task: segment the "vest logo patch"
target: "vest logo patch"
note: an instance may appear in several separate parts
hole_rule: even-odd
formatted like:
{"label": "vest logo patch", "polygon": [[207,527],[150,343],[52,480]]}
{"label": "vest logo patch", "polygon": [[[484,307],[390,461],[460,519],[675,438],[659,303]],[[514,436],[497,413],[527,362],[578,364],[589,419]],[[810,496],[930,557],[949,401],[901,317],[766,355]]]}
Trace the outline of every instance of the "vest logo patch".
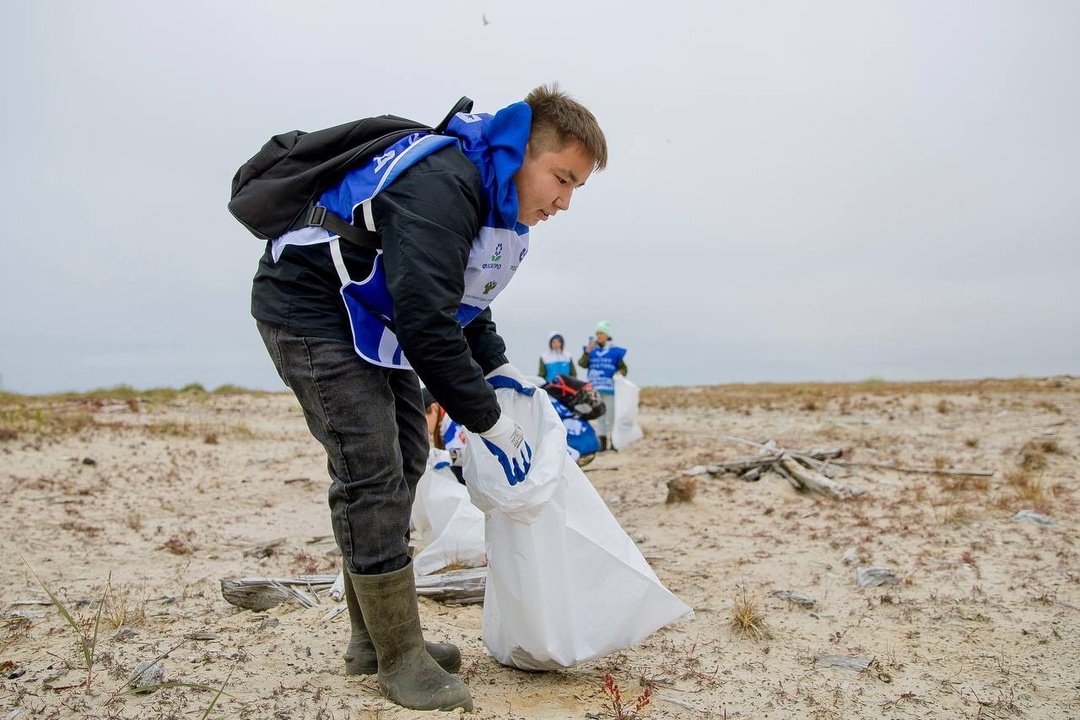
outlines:
{"label": "vest logo patch", "polygon": [[490,293],[498,285],[498,281],[493,280],[486,283],[483,290],[483,294],[486,295]]}
{"label": "vest logo patch", "polygon": [[489,257],[491,261],[482,265],[482,269],[494,269],[498,270],[502,268],[501,260],[503,251],[503,243],[498,243],[493,254]]}

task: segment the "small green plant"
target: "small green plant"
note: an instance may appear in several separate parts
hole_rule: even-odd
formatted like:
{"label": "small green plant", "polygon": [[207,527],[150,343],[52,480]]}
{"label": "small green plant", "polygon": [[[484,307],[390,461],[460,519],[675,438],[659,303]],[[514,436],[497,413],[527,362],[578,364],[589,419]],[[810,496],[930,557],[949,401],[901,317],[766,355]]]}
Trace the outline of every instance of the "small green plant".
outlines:
{"label": "small green plant", "polygon": [[98,603],[96,615],[81,622],[75,619],[60,599],[44,582],[29,563],[23,558],[24,563],[60,613],[62,617],[75,633],[77,646],[81,651],[87,675],[85,683],[87,691],[90,688],[95,657],[98,635],[102,614],[108,595],[111,584],[111,572],[103,593],[102,597]]}
{"label": "small green plant", "polygon": [[235,669],[235,665],[229,672],[222,684],[217,690],[217,692],[204,712],[200,717],[200,720],[206,720],[220,698],[224,691],[232,674]]}
{"label": "small green plant", "polygon": [[652,691],[650,686],[646,686],[643,693],[637,697],[632,708],[624,707],[621,697],[621,691],[611,674],[605,674],[602,687],[610,705],[608,711],[614,720],[635,720],[641,717],[640,712],[650,704]]}
{"label": "small green plant", "polygon": [[184,643],[180,642],[174,645],[147,663],[141,663],[136,669],[113,694],[113,699],[122,693],[130,695],[143,693],[166,688],[186,688],[216,693],[199,719],[206,720],[222,695],[232,698],[231,694],[225,692],[225,688],[237,666],[232,667],[219,688],[199,683],[175,682],[175,681],[146,684],[144,680],[148,669],[167,657]]}

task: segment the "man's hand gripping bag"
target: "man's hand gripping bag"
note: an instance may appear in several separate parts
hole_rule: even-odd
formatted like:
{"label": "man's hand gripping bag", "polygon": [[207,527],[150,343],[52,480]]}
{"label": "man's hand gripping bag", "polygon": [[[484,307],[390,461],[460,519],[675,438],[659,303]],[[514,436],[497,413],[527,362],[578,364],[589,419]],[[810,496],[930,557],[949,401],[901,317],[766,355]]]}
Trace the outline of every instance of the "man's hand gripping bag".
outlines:
{"label": "man's hand gripping bag", "polygon": [[549,670],[568,667],[632,646],[665,625],[693,612],[661,584],[630,537],[625,533],[578,466],[568,459],[565,429],[546,395],[538,392],[529,398],[510,389],[497,389],[502,410],[520,424],[533,448],[533,465],[525,480],[510,487],[497,460],[472,438],[466,443],[464,473],[472,501],[485,512],[488,571],[484,601],[483,638],[488,651],[501,663],[527,670]]}

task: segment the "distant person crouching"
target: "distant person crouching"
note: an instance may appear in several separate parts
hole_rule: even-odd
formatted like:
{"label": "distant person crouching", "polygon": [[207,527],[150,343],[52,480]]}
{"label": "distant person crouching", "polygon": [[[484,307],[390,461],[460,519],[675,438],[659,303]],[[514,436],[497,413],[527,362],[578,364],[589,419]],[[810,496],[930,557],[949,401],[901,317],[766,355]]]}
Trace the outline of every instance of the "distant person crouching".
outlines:
{"label": "distant person crouching", "polygon": [[461,484],[465,483],[461,466],[462,458],[462,453],[466,440],[463,427],[451,418],[435,399],[427,388],[422,387],[422,398],[426,416],[429,437],[432,449],[445,450],[451,459],[451,471]]}

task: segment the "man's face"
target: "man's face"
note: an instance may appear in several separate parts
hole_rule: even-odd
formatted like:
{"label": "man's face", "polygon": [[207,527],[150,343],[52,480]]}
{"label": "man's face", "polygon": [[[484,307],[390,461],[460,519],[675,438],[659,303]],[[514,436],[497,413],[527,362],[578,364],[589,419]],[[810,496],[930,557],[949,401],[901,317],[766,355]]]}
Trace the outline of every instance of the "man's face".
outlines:
{"label": "man's face", "polygon": [[519,205],[518,222],[531,227],[560,211],[568,211],[574,190],[584,185],[594,167],[594,161],[581,144],[574,142],[557,151],[540,151],[534,154],[531,143],[526,149],[524,162],[514,176]]}
{"label": "man's face", "polygon": [[596,331],[596,338],[597,344],[602,346],[606,344],[609,339],[608,335],[601,331]]}

